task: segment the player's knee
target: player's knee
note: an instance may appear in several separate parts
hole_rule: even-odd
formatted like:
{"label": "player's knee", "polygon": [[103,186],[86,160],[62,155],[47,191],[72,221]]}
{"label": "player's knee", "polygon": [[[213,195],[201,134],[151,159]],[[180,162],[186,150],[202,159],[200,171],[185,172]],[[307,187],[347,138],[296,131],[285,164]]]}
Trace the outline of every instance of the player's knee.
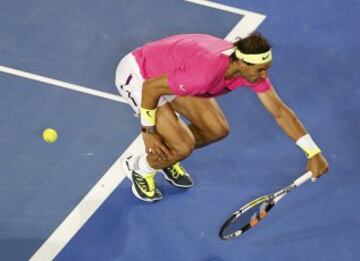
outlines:
{"label": "player's knee", "polygon": [[178,142],[174,149],[174,155],[177,160],[179,160],[183,159],[187,157],[191,154],[194,149],[195,145],[195,141],[194,137],[189,135],[181,138],[180,142]]}
{"label": "player's knee", "polygon": [[206,139],[210,142],[214,142],[223,139],[229,135],[230,131],[230,129],[229,125],[225,122],[226,123],[220,124],[215,128],[208,132]]}

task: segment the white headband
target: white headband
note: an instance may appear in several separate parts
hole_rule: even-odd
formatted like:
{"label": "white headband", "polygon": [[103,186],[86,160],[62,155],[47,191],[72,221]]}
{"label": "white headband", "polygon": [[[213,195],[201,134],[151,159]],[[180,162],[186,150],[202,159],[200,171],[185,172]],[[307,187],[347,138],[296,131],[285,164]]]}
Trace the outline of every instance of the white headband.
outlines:
{"label": "white headband", "polygon": [[236,48],[235,50],[235,54],[238,59],[240,59],[245,62],[253,64],[263,64],[271,61],[272,59],[272,54],[271,49],[268,51],[264,53],[254,54],[246,54],[242,53],[239,49]]}

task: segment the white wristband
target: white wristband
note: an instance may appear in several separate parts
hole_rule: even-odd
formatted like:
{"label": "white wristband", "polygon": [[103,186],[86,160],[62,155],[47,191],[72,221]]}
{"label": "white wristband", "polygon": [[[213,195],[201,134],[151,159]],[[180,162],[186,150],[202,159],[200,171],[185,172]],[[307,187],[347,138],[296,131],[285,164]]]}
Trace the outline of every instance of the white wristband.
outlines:
{"label": "white wristband", "polygon": [[311,138],[310,134],[306,134],[297,140],[296,143],[305,153],[308,159],[309,159],[318,154],[322,152],[321,151],[320,149]]}

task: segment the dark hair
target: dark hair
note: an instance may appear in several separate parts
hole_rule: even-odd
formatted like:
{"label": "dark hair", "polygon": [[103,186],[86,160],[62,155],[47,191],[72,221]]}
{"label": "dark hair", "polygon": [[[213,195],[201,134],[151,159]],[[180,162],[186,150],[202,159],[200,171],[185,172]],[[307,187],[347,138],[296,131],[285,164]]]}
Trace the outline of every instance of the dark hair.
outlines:
{"label": "dark hair", "polygon": [[[233,43],[233,45],[243,53],[248,54],[254,54],[263,53],[268,51],[272,48],[269,42],[261,33],[257,32],[253,32],[248,36]],[[238,59],[235,54],[235,52],[233,52],[229,58],[233,61],[238,60]]]}

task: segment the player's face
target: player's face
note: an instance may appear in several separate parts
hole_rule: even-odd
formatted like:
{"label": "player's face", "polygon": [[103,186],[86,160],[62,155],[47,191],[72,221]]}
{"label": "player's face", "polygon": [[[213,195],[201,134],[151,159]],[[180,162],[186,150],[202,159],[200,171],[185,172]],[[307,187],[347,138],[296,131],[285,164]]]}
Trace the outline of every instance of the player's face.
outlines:
{"label": "player's face", "polygon": [[244,63],[243,64],[240,71],[241,73],[248,81],[253,83],[261,79],[264,79],[268,77],[268,71],[271,65],[271,62],[264,64],[248,65]]}

